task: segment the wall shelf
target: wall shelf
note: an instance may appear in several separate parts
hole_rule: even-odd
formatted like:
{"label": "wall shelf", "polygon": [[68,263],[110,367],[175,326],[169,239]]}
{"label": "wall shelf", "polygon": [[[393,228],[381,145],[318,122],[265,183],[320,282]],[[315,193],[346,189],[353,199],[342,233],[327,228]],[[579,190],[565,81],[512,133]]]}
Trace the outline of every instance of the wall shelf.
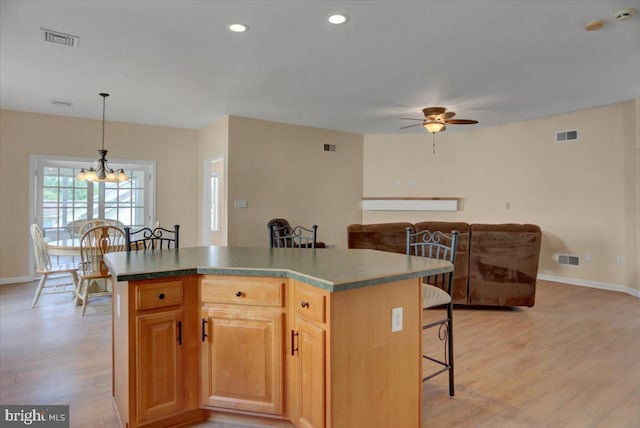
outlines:
{"label": "wall shelf", "polygon": [[362,209],[366,211],[457,211],[459,198],[451,197],[364,197],[362,200]]}

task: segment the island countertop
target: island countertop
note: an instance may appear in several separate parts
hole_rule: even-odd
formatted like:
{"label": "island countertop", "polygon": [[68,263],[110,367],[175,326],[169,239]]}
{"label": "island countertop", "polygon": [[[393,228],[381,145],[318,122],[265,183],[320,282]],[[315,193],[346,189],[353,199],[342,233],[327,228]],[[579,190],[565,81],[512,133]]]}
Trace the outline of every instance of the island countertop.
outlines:
{"label": "island countertop", "polygon": [[452,271],[453,267],[450,262],[373,250],[351,249],[306,249],[205,246],[143,252],[122,252],[105,254],[105,261],[116,281],[129,281],[195,274],[237,275],[276,277],[285,277],[299,280],[332,292],[340,291]]}

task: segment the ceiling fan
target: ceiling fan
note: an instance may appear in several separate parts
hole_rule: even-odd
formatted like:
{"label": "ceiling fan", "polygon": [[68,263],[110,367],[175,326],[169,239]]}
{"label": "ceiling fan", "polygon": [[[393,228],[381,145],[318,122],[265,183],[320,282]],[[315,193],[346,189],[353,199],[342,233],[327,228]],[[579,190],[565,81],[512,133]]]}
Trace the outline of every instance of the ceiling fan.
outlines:
{"label": "ceiling fan", "polygon": [[405,126],[398,129],[403,129],[421,125],[429,132],[433,134],[445,131],[446,129],[446,125],[471,124],[477,124],[479,121],[466,119],[451,119],[457,114],[454,112],[446,112],[446,108],[442,107],[427,107],[422,110],[425,117],[424,119],[408,118],[399,118],[403,120],[414,120],[422,122],[412,125]]}

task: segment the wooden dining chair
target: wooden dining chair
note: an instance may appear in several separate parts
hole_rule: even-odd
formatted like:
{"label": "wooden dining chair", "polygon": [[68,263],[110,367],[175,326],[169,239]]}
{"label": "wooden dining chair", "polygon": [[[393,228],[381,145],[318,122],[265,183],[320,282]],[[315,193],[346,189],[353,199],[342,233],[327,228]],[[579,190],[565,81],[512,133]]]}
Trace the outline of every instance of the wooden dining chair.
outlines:
{"label": "wooden dining chair", "polygon": [[[82,315],[85,315],[87,303],[91,296],[98,296],[111,295],[112,293],[108,286],[108,281],[111,277],[110,273],[103,259],[105,254],[111,252],[125,251],[125,237],[124,232],[121,228],[111,225],[102,225],[90,229],[84,233],[80,239],[80,264],[81,268],[76,296],[76,302],[82,302]],[[89,292],[90,287],[97,287],[96,281],[104,279],[105,285],[103,290],[97,290]]]}
{"label": "wooden dining chair", "polygon": [[[36,273],[41,275],[32,304],[32,309],[36,306],[41,295],[46,294],[76,293],[78,285],[77,267],[71,264],[65,265],[53,265],[43,235],[42,231],[38,225],[32,224],[30,229],[33,243],[36,262]],[[59,282],[60,277],[69,276],[71,282]],[[50,280],[57,280],[51,283],[47,282]]]}
{"label": "wooden dining chair", "polygon": [[[423,322],[423,331],[438,327],[438,339],[444,342],[444,354],[442,358],[424,354],[422,358],[442,367],[422,377],[424,382],[441,373],[448,372],[449,376],[449,394],[452,398],[455,392],[454,375],[453,326],[453,300],[452,295],[453,289],[454,271],[433,275],[423,278],[422,300],[423,298],[423,318],[425,309],[440,307],[446,308],[446,315],[436,321]],[[415,233],[413,227],[406,227],[406,254],[411,255],[448,261],[454,265],[456,253],[459,231],[452,231],[450,235],[439,231],[430,231],[426,230]]]}
{"label": "wooden dining chair", "polygon": [[80,226],[79,231],[79,235],[80,237],[84,235],[84,233],[90,229],[98,226],[109,225],[115,226],[124,229],[125,225],[121,222],[117,220],[109,219],[93,219],[87,221]]}
{"label": "wooden dining chair", "polygon": [[179,248],[179,235],[180,225],[174,225],[172,230],[161,227],[158,222],[153,229],[146,227],[134,230],[129,227],[125,227],[124,231],[126,243],[126,248],[128,252],[135,251],[149,251],[175,248]]}

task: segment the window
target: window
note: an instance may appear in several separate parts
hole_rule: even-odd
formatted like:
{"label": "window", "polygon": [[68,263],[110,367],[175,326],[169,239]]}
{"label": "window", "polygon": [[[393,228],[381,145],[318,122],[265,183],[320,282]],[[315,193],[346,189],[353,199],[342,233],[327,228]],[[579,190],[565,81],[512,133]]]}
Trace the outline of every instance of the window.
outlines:
{"label": "window", "polygon": [[34,221],[42,227],[46,239],[51,241],[72,238],[84,221],[98,218],[116,220],[127,226],[138,227],[153,223],[155,201],[153,199],[155,162],[113,163],[113,168],[124,168],[129,177],[128,181],[117,183],[82,182],[75,179],[80,169],[91,163],[91,160],[69,160],[32,156],[32,165],[35,182],[35,212]]}
{"label": "window", "polygon": [[217,174],[212,173],[210,179],[210,187],[211,191],[210,198],[210,231],[219,231],[218,218],[218,211],[219,201],[218,197],[219,193],[219,180]]}

